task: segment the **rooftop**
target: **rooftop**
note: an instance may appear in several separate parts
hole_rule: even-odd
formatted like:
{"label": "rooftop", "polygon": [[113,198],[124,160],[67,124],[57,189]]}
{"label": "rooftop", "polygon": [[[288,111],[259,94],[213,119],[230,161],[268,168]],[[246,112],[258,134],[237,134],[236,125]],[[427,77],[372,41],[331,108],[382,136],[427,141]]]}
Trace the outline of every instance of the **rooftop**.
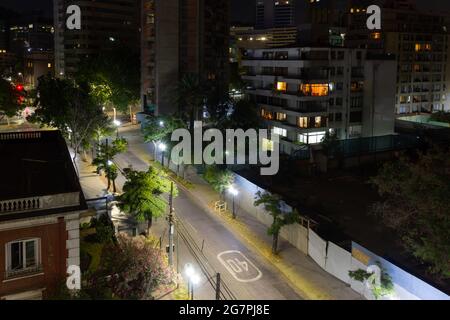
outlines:
{"label": "rooftop", "polygon": [[[33,132],[0,132],[0,220],[19,218],[35,213],[39,215],[45,215],[50,211],[54,212],[84,209],[85,203],[81,188],[66,143],[59,131],[37,131]],[[10,202],[18,199],[22,201]]]}

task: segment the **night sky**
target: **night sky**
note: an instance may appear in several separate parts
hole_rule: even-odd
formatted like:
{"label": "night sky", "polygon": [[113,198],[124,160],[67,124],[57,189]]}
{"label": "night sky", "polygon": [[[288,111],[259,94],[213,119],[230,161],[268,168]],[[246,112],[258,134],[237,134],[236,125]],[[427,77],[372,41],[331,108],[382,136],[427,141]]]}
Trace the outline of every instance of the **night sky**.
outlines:
{"label": "night sky", "polygon": [[[231,19],[232,23],[236,23],[253,24],[255,17],[255,10],[254,5],[256,0],[231,0]],[[47,17],[51,17],[52,13],[51,10],[52,0],[0,0],[0,6],[6,7],[20,11],[28,11],[40,9],[44,11]],[[443,10],[445,11],[450,10],[450,2],[441,0],[414,0],[420,8],[434,10]]]}

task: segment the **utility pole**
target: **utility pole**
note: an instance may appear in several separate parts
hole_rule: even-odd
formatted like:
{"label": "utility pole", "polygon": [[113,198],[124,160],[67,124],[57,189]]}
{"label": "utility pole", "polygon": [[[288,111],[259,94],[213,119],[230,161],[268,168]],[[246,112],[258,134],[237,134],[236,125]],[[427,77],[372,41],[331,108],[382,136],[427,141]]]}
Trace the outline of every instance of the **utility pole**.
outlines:
{"label": "utility pole", "polygon": [[221,277],[220,273],[217,273],[216,278],[216,300],[220,300],[220,296],[221,288],[220,283],[221,285]]}
{"label": "utility pole", "polygon": [[171,182],[171,188],[169,202],[170,209],[169,210],[169,215],[168,219],[169,225],[169,265],[172,266],[173,264],[173,239],[174,230],[173,203],[173,182]]}

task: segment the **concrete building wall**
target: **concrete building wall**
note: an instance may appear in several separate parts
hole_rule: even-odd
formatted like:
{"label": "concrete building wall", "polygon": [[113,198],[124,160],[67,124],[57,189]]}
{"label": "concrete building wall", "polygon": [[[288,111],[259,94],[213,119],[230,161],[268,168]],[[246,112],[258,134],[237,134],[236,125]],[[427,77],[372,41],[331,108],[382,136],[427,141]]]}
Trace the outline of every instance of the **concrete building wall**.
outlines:
{"label": "concrete building wall", "polygon": [[179,77],[179,11],[179,0],[155,1],[155,6],[156,12],[155,16],[156,28],[156,39],[155,70],[155,77],[157,109],[155,114],[172,114],[177,111],[176,98],[176,88]]}
{"label": "concrete building wall", "polygon": [[[378,61],[384,74],[373,74],[373,62],[368,62],[365,50],[333,48],[295,47],[295,48],[261,49],[249,50],[242,63],[248,74],[242,78],[249,83],[248,95],[258,104],[261,114],[268,127],[282,132],[281,152],[289,154],[300,148],[299,144],[319,144],[327,130],[332,129],[340,139],[350,139],[364,136],[363,129],[367,136],[373,131],[375,135],[392,134],[394,127],[392,116],[395,99],[396,68],[394,60]],[[374,113],[374,123],[368,116]],[[382,77],[389,75],[388,82]],[[366,86],[369,88],[365,94]]]}
{"label": "concrete building wall", "polygon": [[396,69],[396,60],[366,60],[365,67],[364,79],[366,79],[364,89],[363,125],[362,136],[367,137],[389,135],[394,133],[395,119],[395,105],[396,83],[397,74]]}

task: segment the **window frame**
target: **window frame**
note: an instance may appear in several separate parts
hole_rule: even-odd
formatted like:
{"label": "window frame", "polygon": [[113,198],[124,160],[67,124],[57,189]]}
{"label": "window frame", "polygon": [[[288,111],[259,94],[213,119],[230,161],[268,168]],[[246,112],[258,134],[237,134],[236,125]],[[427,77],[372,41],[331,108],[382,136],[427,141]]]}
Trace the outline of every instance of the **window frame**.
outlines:
{"label": "window frame", "polygon": [[[5,268],[6,274],[13,273],[25,273],[30,270],[38,268],[41,264],[41,238],[27,238],[25,239],[15,240],[5,243]],[[11,250],[12,244],[20,243],[22,246],[22,268],[14,270],[12,268],[12,254]],[[33,266],[26,267],[26,263],[27,261],[26,244],[30,242],[34,242],[34,256],[35,262]]]}

